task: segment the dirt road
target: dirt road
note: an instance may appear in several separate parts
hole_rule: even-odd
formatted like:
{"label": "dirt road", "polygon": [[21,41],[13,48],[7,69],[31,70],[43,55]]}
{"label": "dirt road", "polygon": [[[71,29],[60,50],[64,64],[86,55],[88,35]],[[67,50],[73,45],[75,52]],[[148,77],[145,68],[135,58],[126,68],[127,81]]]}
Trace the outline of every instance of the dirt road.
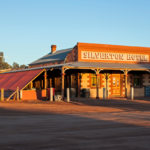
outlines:
{"label": "dirt road", "polygon": [[150,101],[136,100],[133,101],[127,100],[82,100],[77,102],[73,101],[69,103],[63,102],[30,101],[10,102],[0,102],[0,150],[50,150],[48,149],[57,150],[150,150]]}

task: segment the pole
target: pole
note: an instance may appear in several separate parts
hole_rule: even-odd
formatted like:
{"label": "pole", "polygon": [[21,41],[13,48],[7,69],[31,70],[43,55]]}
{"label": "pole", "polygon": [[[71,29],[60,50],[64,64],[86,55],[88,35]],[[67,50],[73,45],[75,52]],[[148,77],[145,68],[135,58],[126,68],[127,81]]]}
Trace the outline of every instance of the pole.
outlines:
{"label": "pole", "polygon": [[125,70],[125,98],[127,98],[127,70]]}
{"label": "pole", "polygon": [[45,69],[44,76],[44,83],[45,95],[46,101],[47,99],[47,71]]}
{"label": "pole", "polygon": [[106,72],[106,98],[107,96],[107,88],[108,90],[107,85],[107,81],[108,77]]}
{"label": "pole", "polygon": [[62,96],[63,101],[64,99],[64,74],[65,76],[64,72],[64,68],[62,66],[62,72],[61,76],[62,78],[61,83],[62,81],[62,90],[61,88],[62,92],[61,90]]}
{"label": "pole", "polygon": [[19,87],[17,87],[17,100],[19,100]]}
{"label": "pole", "polygon": [[33,87],[33,81],[31,81],[31,90]]}
{"label": "pole", "polygon": [[22,90],[20,90],[20,100],[22,100]]}
{"label": "pole", "polygon": [[80,79],[81,77],[79,72],[78,74],[78,98],[80,98],[80,91],[81,83]]}
{"label": "pole", "polygon": [[99,82],[98,84],[99,81],[99,77],[98,79],[99,75],[98,69],[97,68],[96,75],[96,83],[97,95],[96,99],[99,99]]}
{"label": "pole", "polygon": [[105,88],[103,88],[103,100],[105,100]]}
{"label": "pole", "polygon": [[70,90],[71,89],[67,88],[67,102],[70,102]]}
{"label": "pole", "polygon": [[53,101],[53,88],[50,88],[50,101]]}
{"label": "pole", "polygon": [[4,89],[2,87],[1,92],[1,101],[4,101]]}
{"label": "pole", "polygon": [[133,101],[134,97],[134,89],[135,88],[131,87],[131,98]]}

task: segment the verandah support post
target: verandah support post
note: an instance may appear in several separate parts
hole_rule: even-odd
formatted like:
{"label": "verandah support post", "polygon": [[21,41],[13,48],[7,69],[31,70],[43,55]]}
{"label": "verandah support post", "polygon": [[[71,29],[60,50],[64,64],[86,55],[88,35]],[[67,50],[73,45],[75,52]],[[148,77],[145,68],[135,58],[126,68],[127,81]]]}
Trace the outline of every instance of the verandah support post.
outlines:
{"label": "verandah support post", "polygon": [[133,101],[134,97],[134,89],[135,88],[131,87],[131,98]]}
{"label": "verandah support post", "polygon": [[20,90],[20,100],[22,100],[22,90]]}
{"label": "verandah support post", "polygon": [[62,67],[61,79],[62,85],[62,90],[61,88],[62,92],[61,90],[62,96],[63,101],[64,99],[64,77],[65,73],[64,72],[64,68]]}
{"label": "verandah support post", "polygon": [[103,100],[105,100],[105,95],[106,93],[105,88],[103,88]]}
{"label": "verandah support post", "polygon": [[109,75],[111,74],[108,73],[104,73],[104,74],[106,81],[105,96],[107,99],[109,97],[108,84]]}
{"label": "verandah support post", "polygon": [[127,73],[128,73],[126,69],[125,71],[125,98],[127,98]]}
{"label": "verandah support post", "polygon": [[79,72],[78,75],[78,98],[80,98],[80,92],[81,82],[80,79],[81,81],[81,76]]}
{"label": "verandah support post", "polygon": [[4,89],[2,87],[1,92],[1,101],[4,101]]}
{"label": "verandah support post", "polygon": [[50,91],[50,101],[53,101],[53,88],[51,86]]}
{"label": "verandah support post", "polygon": [[47,71],[45,69],[44,76],[44,83],[45,95],[47,101]]}
{"label": "verandah support post", "polygon": [[99,99],[99,86],[98,82],[99,84],[98,80],[99,72],[97,68],[96,73],[96,81],[97,79],[96,85],[97,91],[97,95],[96,99]]}
{"label": "verandah support post", "polygon": [[50,87],[52,87],[52,78],[50,78]]}
{"label": "verandah support post", "polygon": [[71,89],[67,88],[67,102],[70,102],[70,90]]}
{"label": "verandah support post", "polygon": [[17,100],[19,100],[19,87],[17,87]]}
{"label": "verandah support post", "polygon": [[31,90],[33,87],[33,81],[31,81]]}

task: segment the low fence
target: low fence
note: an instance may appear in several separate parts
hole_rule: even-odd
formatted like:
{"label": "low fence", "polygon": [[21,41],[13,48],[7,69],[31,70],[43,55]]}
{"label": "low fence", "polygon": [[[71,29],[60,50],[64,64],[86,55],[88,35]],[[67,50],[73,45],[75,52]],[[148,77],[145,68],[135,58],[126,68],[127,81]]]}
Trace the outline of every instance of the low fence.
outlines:
{"label": "low fence", "polygon": [[[4,90],[4,98],[6,98],[6,99],[12,95],[15,91],[16,90]],[[13,99],[15,97],[13,96],[10,98]]]}
{"label": "low fence", "polygon": [[4,90],[3,87],[0,91],[0,100],[2,101],[11,99],[15,99],[19,100],[19,88],[18,86],[16,90]]}

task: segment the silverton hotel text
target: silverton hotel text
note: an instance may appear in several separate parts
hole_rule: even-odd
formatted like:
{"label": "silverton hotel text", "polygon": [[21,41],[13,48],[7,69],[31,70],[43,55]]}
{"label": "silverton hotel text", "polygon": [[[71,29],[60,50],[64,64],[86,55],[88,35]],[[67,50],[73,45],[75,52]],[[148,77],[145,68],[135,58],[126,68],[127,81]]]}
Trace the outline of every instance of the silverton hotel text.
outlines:
{"label": "silverton hotel text", "polygon": [[149,62],[149,55],[134,54],[118,53],[113,53],[97,52],[92,52],[82,51],[81,54],[81,58],[84,59],[99,60],[112,60],[117,61],[115,60],[124,61],[130,61],[145,62]]}

